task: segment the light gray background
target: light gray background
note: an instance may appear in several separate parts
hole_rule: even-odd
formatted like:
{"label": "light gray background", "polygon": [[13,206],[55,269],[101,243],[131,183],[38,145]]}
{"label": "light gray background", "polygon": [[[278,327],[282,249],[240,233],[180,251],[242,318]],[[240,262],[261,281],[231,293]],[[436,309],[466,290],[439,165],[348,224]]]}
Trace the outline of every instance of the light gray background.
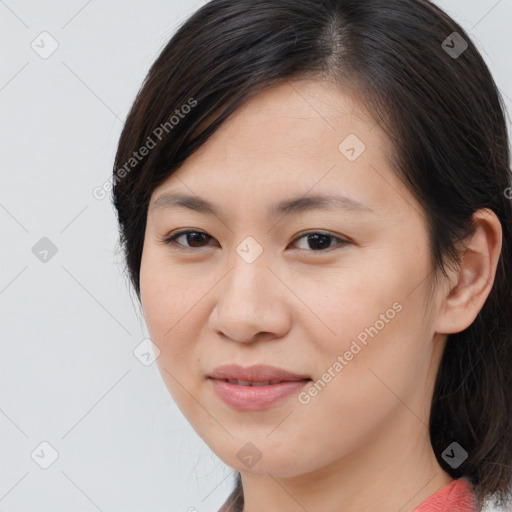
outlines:
{"label": "light gray background", "polygon": [[[93,189],[104,184],[110,178],[116,146],[127,112],[152,62],[178,25],[205,1],[55,1],[0,1],[0,164],[2,168],[0,194],[1,250],[0,300],[1,310],[0,402],[0,512],[70,512],[129,512],[192,511],[216,511],[233,486],[233,473],[207,447],[189,425],[171,399],[154,363],[146,367],[132,352],[148,335],[136,302],[129,293],[120,255],[116,253],[117,227],[109,195],[101,201],[92,196]],[[445,0],[437,2],[469,31],[484,56],[506,100],[509,113],[512,108],[512,0]],[[45,236],[57,247],[57,253],[42,263],[31,249]],[[46,30],[58,42],[58,49],[45,60],[30,47],[33,40],[41,52],[51,49],[51,39],[39,35]],[[58,458],[45,470],[39,465],[51,462],[51,449],[40,443],[47,442],[58,452]]]}

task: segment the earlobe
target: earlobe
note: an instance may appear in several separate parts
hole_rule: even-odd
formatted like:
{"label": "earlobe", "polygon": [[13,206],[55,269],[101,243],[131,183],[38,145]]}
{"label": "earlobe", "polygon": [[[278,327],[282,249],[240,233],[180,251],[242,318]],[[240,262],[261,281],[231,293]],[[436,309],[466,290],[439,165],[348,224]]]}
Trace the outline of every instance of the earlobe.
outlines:
{"label": "earlobe", "polygon": [[437,323],[437,332],[446,334],[460,332],[471,325],[480,311],[489,295],[493,285],[502,244],[502,229],[499,220],[494,212],[489,209],[479,209],[473,216],[474,231],[464,241],[460,267],[452,274],[453,278],[444,295]]}

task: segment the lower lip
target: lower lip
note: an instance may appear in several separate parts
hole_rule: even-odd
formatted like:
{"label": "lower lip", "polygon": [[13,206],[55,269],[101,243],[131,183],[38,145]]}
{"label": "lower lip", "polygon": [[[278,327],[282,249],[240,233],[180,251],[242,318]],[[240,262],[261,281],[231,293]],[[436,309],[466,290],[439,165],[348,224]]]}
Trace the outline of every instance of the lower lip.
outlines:
{"label": "lower lip", "polygon": [[297,392],[311,381],[310,380],[288,381],[270,385],[254,386],[240,385],[234,384],[218,379],[208,379],[212,381],[213,387],[218,396],[227,404],[241,410],[257,410],[269,407],[285,397],[289,396]]}

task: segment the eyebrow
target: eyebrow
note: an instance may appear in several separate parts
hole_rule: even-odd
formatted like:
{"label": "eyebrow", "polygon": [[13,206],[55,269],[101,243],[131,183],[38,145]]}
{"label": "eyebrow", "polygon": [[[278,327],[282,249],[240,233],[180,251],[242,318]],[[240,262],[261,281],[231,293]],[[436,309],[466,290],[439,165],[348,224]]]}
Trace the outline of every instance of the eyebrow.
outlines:
{"label": "eyebrow", "polygon": [[[283,200],[271,206],[269,210],[269,215],[273,217],[289,214],[296,214],[313,210],[351,210],[372,213],[376,212],[368,206],[350,197],[339,195],[333,195],[317,194]],[[176,206],[186,208],[201,213],[221,217],[222,213],[217,206],[198,196],[194,196],[172,193],[164,193],[157,197],[153,204],[153,210],[176,207]]]}

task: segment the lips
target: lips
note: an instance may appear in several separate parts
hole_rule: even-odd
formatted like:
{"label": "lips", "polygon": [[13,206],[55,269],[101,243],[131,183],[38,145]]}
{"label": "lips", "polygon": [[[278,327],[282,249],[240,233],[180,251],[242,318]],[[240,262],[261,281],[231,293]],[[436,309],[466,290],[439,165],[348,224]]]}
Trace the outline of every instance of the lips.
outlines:
{"label": "lips", "polygon": [[207,380],[212,386],[213,392],[226,404],[240,411],[255,411],[269,408],[298,392],[312,380],[309,376],[295,373],[269,365],[257,365],[245,368],[240,366],[231,364],[218,367],[209,375]]}
{"label": "lips", "polygon": [[218,366],[208,377],[214,379],[223,380],[234,384],[246,386],[271,385],[278,384],[284,382],[289,382],[307,380],[312,380],[306,375],[293,373],[284,369],[268,365],[254,365],[246,368],[233,364]]}
{"label": "lips", "polygon": [[279,380],[272,380],[257,382],[259,381],[250,381],[234,379],[221,379],[232,384],[247,386],[255,386],[272,385],[277,384],[285,381]]}

